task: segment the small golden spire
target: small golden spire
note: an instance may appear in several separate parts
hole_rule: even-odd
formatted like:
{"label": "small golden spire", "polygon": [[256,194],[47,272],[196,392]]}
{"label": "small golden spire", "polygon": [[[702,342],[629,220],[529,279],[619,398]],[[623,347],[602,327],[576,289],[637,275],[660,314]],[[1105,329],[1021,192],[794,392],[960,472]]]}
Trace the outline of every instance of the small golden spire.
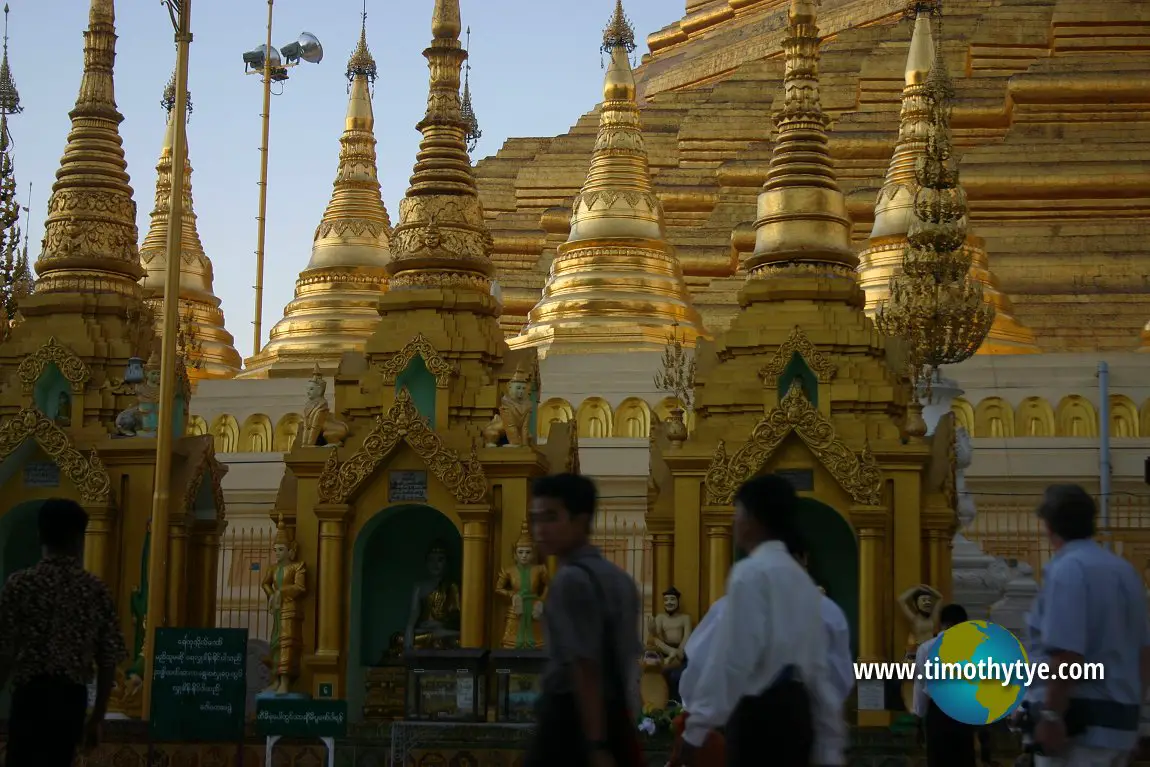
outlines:
{"label": "small golden spire", "polygon": [[115,33],[113,0],[90,0],[89,28],[84,34],[84,72],[76,104],[71,112],[72,126],[48,207],[42,253],[36,264],[38,293],[114,293],[137,299],[142,295],[138,281],[144,274],[137,248],[136,208],[118,127],[123,119],[116,106],[114,92]]}
{"label": "small golden spire", "polygon": [[314,235],[311,259],[297,280],[294,298],[285,308],[283,317],[272,329],[265,347],[246,361],[242,378],[261,378],[273,373],[278,376],[305,375],[316,363],[333,374],[345,352],[361,352],[379,322],[378,302],[387,288],[386,264],[390,260],[391,222],[382,198],[378,173],[371,86],[378,73],[366,39],[366,12],[363,13],[359,41],[348,62],[349,98],[332,195]]}
{"label": "small golden spire", "polygon": [[547,353],[581,351],[664,350],[667,331],[676,324],[684,326],[688,346],[705,333],[700,316],[693,307],[674,248],[667,240],[662,205],[653,191],[636,98],[636,84],[628,57],[627,36],[632,33],[619,4],[605,34],[611,59],[604,80],[604,100],[600,108],[600,126],[585,184],[573,203],[569,238],[558,250],[540,302],[529,312],[528,321],[521,335],[509,341],[511,348],[536,347]]}
{"label": "small golden spire", "polygon": [[393,234],[390,291],[434,289],[480,293],[488,297],[482,312],[496,312],[497,304],[490,296],[490,282],[494,269],[490,256],[494,244],[485,224],[467,149],[467,126],[460,104],[461,69],[468,56],[458,40],[461,30],[459,0],[436,0],[432,24],[434,39],[423,55],[428,59],[430,75],[427,113],[417,126],[423,135],[407,195],[400,205],[400,223]]}
{"label": "small golden spire", "polygon": [[[188,372],[190,379],[232,378],[240,370],[241,359],[234,346],[234,338],[226,329],[220,299],[214,295],[214,275],[212,263],[205,253],[199,236],[193,204],[191,164],[185,154],[181,248],[179,307],[183,332],[194,336],[196,341],[195,359]],[[163,332],[163,298],[167,267],[167,249],[173,164],[175,77],[174,72],[160,102],[167,114],[165,135],[156,169],[155,205],[151,213],[149,229],[139,249],[141,263],[147,272],[141,282],[145,297],[155,313],[157,332]]]}
{"label": "small golden spire", "polygon": [[[464,64],[464,81],[461,102],[461,113],[467,127],[466,139],[469,153],[474,152],[482,135],[480,127],[473,107],[469,83],[470,62]],[[466,51],[470,54],[470,42],[471,30],[469,26],[466,31],[467,39]]]}
{"label": "small golden spire", "polygon": [[5,3],[4,10],[3,56],[0,60],[0,115],[20,114],[23,110],[18,91],[11,73],[8,55],[8,22],[9,6]]}
{"label": "small golden spire", "polygon": [[624,11],[623,0],[616,0],[615,10],[610,21],[604,30],[603,41],[601,52],[609,54],[618,48],[622,48],[629,54],[635,50],[636,46],[634,30]]}
{"label": "small golden spire", "polygon": [[346,72],[350,88],[357,78],[365,78],[369,84],[374,84],[377,77],[377,68],[375,60],[371,54],[366,39],[366,0],[364,0],[364,9],[361,16],[361,31],[358,43],[349,60]]}
{"label": "small golden spire", "polygon": [[814,264],[853,275],[857,262],[850,241],[850,222],[828,148],[827,126],[830,122],[822,110],[819,92],[819,43],[815,3],[811,0],[792,0],[789,13],[790,23],[784,43],[785,69],[783,107],[775,116],[777,133],[768,174],[758,204],[760,216],[756,223],[756,249],[745,263],[749,278],[767,277],[773,267],[800,264]]}

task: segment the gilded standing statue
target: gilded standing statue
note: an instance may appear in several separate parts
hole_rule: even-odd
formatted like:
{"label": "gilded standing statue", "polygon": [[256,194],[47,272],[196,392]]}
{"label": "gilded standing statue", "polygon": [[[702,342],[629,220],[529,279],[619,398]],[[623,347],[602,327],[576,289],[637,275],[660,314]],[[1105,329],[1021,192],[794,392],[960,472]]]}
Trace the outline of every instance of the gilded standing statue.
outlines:
{"label": "gilded standing statue", "polygon": [[509,601],[501,645],[505,649],[541,649],[544,644],[542,621],[544,602],[548,591],[550,576],[547,566],[537,563],[536,550],[525,521],[514,547],[514,565],[501,569],[495,586],[496,594]]}
{"label": "gilded standing statue", "polygon": [[279,518],[273,548],[275,563],[263,580],[262,589],[268,599],[268,608],[273,617],[270,664],[273,677],[273,685],[267,690],[281,696],[290,692],[290,683],[299,676],[302,647],[302,599],[307,593],[305,564],[297,560],[297,545],[281,514]]}
{"label": "gilded standing statue", "polygon": [[942,603],[942,594],[929,585],[921,584],[909,588],[899,596],[897,601],[912,628],[908,635],[906,649],[906,658],[914,658],[919,645],[935,636],[938,624],[938,616]]}

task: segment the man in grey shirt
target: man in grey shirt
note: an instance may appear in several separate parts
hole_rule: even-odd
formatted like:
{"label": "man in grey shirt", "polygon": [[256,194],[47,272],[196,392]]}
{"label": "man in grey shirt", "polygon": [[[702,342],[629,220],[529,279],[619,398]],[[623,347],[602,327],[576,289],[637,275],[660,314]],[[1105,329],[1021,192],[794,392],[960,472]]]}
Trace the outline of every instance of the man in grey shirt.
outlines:
{"label": "man in grey shirt", "polygon": [[628,767],[639,764],[641,756],[633,713],[638,711],[638,660],[642,649],[639,633],[640,603],[636,584],[628,573],[604,559],[589,540],[597,499],[596,488],[590,479],[570,473],[539,478],[534,485],[530,512],[534,539],[541,553],[558,557],[561,566],[550,586],[544,612],[549,663],[544,675],[536,736],[523,767]]}

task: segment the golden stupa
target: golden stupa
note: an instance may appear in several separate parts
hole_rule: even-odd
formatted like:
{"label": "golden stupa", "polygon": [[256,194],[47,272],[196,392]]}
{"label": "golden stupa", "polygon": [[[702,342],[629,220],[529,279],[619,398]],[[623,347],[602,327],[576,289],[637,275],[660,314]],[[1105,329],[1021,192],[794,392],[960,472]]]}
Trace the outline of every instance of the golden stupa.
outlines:
{"label": "golden stupa", "polygon": [[828,148],[828,117],[820,106],[819,39],[814,0],[791,0],[784,50],[783,100],[774,117],[777,131],[767,177],[759,195],[756,221],[742,230],[755,232],[755,248],[745,262],[746,277],[738,298],[739,309],[727,330],[699,347],[695,386],[696,430],[685,439],[664,425],[654,432],[651,461],[655,491],[645,520],[655,548],[654,594],[674,584],[683,594],[683,609],[701,615],[723,592],[732,559],[732,496],[743,482],[762,472],[787,471],[803,491],[800,533],[819,544],[818,576],[848,617],[860,660],[884,659],[895,616],[882,607],[928,572],[945,592],[950,577],[949,543],[954,527],[954,508],[928,478],[934,444],[928,440],[908,438],[902,427],[910,394],[895,355],[864,312],[865,295],[859,283],[846,204]]}
{"label": "golden stupa", "polygon": [[345,352],[361,352],[379,322],[378,303],[387,286],[386,266],[390,258],[391,222],[383,201],[378,176],[371,91],[377,75],[376,63],[367,45],[365,15],[357,45],[348,62],[349,98],[344,131],[340,139],[339,164],[330,201],[315,232],[311,259],[297,280],[294,299],[286,306],[283,318],[271,329],[268,342],[259,353],[246,360],[242,378],[307,377],[317,364],[326,375],[334,374]]}
{"label": "golden stupa", "polygon": [[[935,0],[913,3],[914,26],[907,63],[899,127],[899,138],[885,180],[874,207],[874,225],[869,238],[859,251],[861,284],[867,294],[867,313],[872,316],[889,296],[891,277],[899,271],[907,244],[907,235],[914,217],[915,191],[915,165],[926,149],[929,112],[926,93],[926,80],[934,66],[947,67],[940,44],[936,49],[931,30],[932,17],[942,13]],[[979,353],[1017,354],[1039,352],[1032,333],[1014,318],[1010,299],[999,289],[997,280],[990,271],[984,242],[979,238],[969,234],[965,245],[973,257],[972,274],[983,286],[984,294],[996,310],[994,325],[990,334],[979,349]]]}
{"label": "golden stupa", "polygon": [[[188,375],[191,380],[234,377],[240,368],[241,358],[234,346],[234,338],[226,329],[220,299],[215,296],[213,288],[214,276],[212,263],[204,251],[197,227],[193,204],[190,157],[185,157],[185,164],[181,244],[179,311],[182,332],[190,349],[186,350]],[[174,72],[164,92],[163,104],[167,113],[167,127],[156,171],[155,203],[148,232],[140,246],[140,260],[147,272],[141,283],[147,300],[154,308],[157,332],[162,332],[164,287],[167,264],[167,244],[172,177],[175,87]]]}
{"label": "golden stupa", "polygon": [[[368,682],[390,670],[376,667],[396,631],[402,638],[407,612],[368,641],[363,626],[396,617],[383,590],[364,591],[360,573],[386,573],[390,554],[366,554],[379,551],[437,551],[451,561],[452,592],[459,590],[457,640],[463,647],[487,647],[490,630],[506,607],[495,602],[491,593],[496,573],[510,563],[512,545],[524,521],[531,478],[547,472],[551,462],[530,440],[504,447],[485,447],[479,432],[501,410],[508,435],[530,433],[530,401],[509,401],[526,377],[534,382],[537,365],[535,350],[509,351],[498,324],[499,301],[492,293],[491,237],[486,229],[467,150],[468,134],[474,127],[461,108],[460,73],[468,54],[461,48],[459,0],[436,0],[432,22],[433,42],[424,52],[430,68],[430,91],[415,168],[392,239],[389,287],[380,302],[380,320],[361,355],[346,353],[336,373],[333,411],[348,419],[328,432],[341,445],[315,439],[316,424],[307,419],[295,448],[284,458],[288,468],[275,505],[297,531],[301,559],[321,562],[316,587],[318,609],[306,611],[300,688],[315,696],[326,687],[335,698],[348,699],[356,713]],[[410,503],[396,503],[393,476],[421,474],[427,482]],[[422,598],[430,616],[453,609],[437,593]],[[564,439],[556,437],[554,448],[569,456]],[[423,642],[413,628],[412,642]]]}
{"label": "golden stupa", "polygon": [[529,313],[523,333],[509,342],[513,348],[536,347],[542,356],[555,353],[597,353],[639,350],[662,352],[669,329],[676,325],[688,346],[705,333],[700,315],[693,307],[675,250],[667,240],[662,205],[653,192],[636,97],[636,84],[628,56],[635,48],[634,31],[625,16],[621,0],[617,0],[614,14],[604,33],[603,51],[610,59],[605,78],[599,130],[586,180],[572,207],[569,238],[557,250],[541,300]]}
{"label": "golden stupa", "polygon": [[[216,460],[211,436],[183,436],[187,387],[179,386],[174,400],[158,408],[158,388],[143,380],[145,358],[154,371],[155,332],[140,281],[145,274],[137,248],[136,212],[119,131],[122,118],[114,99],[115,15],[113,0],[91,0],[84,40],[84,68],[67,141],[52,190],[33,294],[18,300],[23,320],[0,347],[0,461],[4,466],[0,518],[7,540],[1,578],[38,561],[37,516],[46,498],[63,497],[81,504],[89,517],[83,551],[83,567],[107,584],[135,662],[144,644],[144,611],[136,596],[148,588],[140,575],[146,556],[155,480],[158,418],[171,418],[173,430],[166,574],[154,592],[173,595],[153,619],[160,625],[186,626],[211,625],[216,614],[213,584],[224,521],[222,477],[227,470]],[[111,709],[138,717],[143,713],[139,685],[129,688],[121,668]]]}

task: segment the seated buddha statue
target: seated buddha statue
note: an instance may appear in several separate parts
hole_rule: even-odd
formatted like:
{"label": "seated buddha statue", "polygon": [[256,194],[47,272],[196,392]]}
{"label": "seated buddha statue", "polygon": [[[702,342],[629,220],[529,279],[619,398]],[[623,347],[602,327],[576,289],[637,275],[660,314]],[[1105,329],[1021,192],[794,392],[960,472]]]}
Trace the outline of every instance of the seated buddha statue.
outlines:
{"label": "seated buddha statue", "polygon": [[404,649],[452,649],[459,646],[461,601],[459,586],[449,580],[447,573],[448,557],[447,546],[441,542],[435,542],[429,549],[425,559],[428,578],[416,584],[413,588],[410,613],[404,636]]}

